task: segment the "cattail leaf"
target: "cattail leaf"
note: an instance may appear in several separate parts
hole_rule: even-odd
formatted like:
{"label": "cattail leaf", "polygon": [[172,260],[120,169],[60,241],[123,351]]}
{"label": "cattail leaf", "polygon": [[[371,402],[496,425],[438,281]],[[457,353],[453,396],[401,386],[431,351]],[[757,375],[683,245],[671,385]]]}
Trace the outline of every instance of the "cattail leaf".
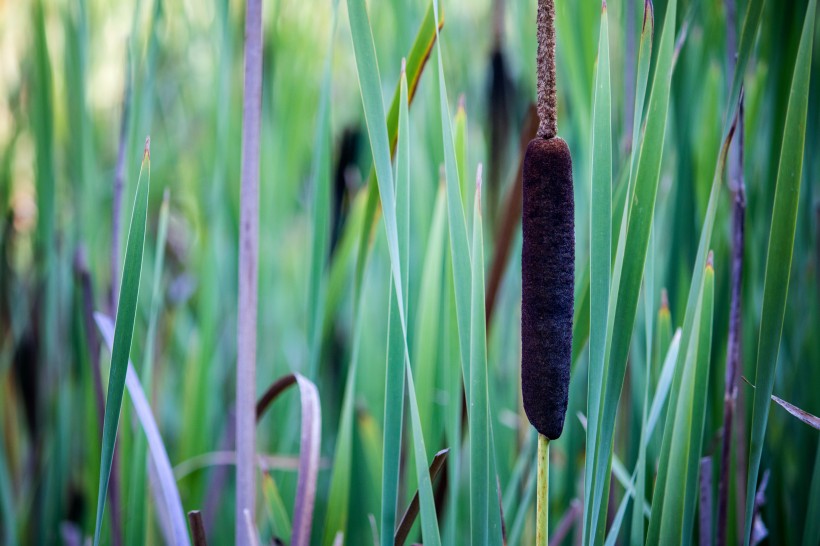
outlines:
{"label": "cattail leaf", "polygon": [[486,342],[486,326],[484,300],[484,272],[480,182],[481,173],[479,165],[478,180],[474,207],[473,242],[473,263],[471,297],[470,363],[469,418],[470,468],[470,484],[471,544],[489,544],[489,511],[490,493],[489,452],[491,448],[489,430]]}
{"label": "cattail leaf", "polygon": [[[126,355],[126,385],[137,416],[146,438],[151,458],[158,480],[158,490],[157,507],[167,518],[170,525],[171,537],[175,546],[186,546],[190,544],[185,516],[175,478],[166,449],[146,396],[137,374]],[[110,318],[100,313],[95,313],[94,318],[105,343],[113,353],[117,346],[116,329]],[[119,295],[121,300],[126,293],[124,285]],[[126,251],[126,267],[128,264],[128,251]],[[117,322],[119,325],[119,313]]]}
{"label": "cattail leaf", "polygon": [[[587,411],[589,426],[586,441],[587,453],[593,453],[598,429],[599,411],[603,381],[611,266],[612,168],[611,88],[610,75],[608,14],[604,3],[601,18],[597,69],[594,94],[592,143],[590,219],[589,358],[589,387]],[[588,465],[585,474],[585,501],[588,505],[592,499],[591,491],[592,465]]]}
{"label": "cattail leaf", "polygon": [[[150,163],[149,140],[147,139],[138,181],[127,245],[113,340],[108,392],[105,410],[101,456],[100,476],[98,493],[94,545],[99,545],[106,497],[111,469],[119,419],[125,385],[137,306],[143,253],[150,181]],[[182,516],[183,529],[187,528],[184,523],[184,512]]]}
{"label": "cattail leaf", "polygon": [[[399,319],[398,301],[391,290],[388,332],[388,347],[385,390],[385,404],[383,436],[384,463],[382,469],[381,543],[389,543],[393,538],[396,522],[396,511],[400,474],[401,443],[404,406],[404,369],[405,365],[404,336]],[[409,123],[406,73],[402,72],[400,85],[399,134],[396,163],[397,176],[396,183],[400,199],[396,204],[398,240],[405,295],[408,289],[409,217],[410,196],[409,181]],[[395,285],[399,277],[392,275],[391,285]],[[407,312],[406,301],[403,312]]]}
{"label": "cattail leaf", "polygon": [[692,423],[690,448],[688,452],[686,479],[683,497],[684,501],[683,528],[683,543],[691,543],[693,531],[695,527],[695,514],[696,504],[699,497],[699,474],[704,428],[706,417],[706,406],[705,399],[701,400],[705,393],[709,392],[710,363],[711,359],[714,312],[714,283],[715,273],[710,259],[707,263],[704,279],[701,319],[699,323],[698,342],[698,351],[696,357],[696,371],[692,404]]}
{"label": "cattail leaf", "polygon": [[[162,300],[162,277],[170,212],[169,193],[166,188],[160,210],[155,253],[153,276],[153,286],[142,371],[145,387],[146,397],[150,399],[153,382],[154,350],[156,339],[157,322]],[[134,446],[132,450],[131,485],[128,523],[128,538],[130,544],[143,544],[145,540],[145,515],[146,451],[145,438],[141,435],[137,435]]]}
{"label": "cattail leaf", "polygon": [[634,196],[625,209],[628,220],[619,237],[624,238],[624,256],[630,257],[620,264],[616,261],[609,304],[605,362],[599,407],[600,420],[596,423],[595,444],[592,460],[593,469],[589,489],[592,495],[585,518],[585,537],[596,543],[602,543],[605,526],[603,504],[609,489],[609,471],[617,407],[625,375],[626,362],[633,329],[653,218],[662,158],[671,86],[672,61],[677,2],[672,0],[668,5],[660,41],[657,64],[649,99],[645,131],[635,176]]}
{"label": "cattail leaf", "polygon": [[691,540],[691,533],[694,522],[694,511],[698,493],[698,473],[705,409],[699,400],[700,393],[706,392],[708,380],[714,300],[714,273],[711,263],[707,263],[701,294],[695,314],[695,323],[698,327],[698,335],[691,338],[684,362],[685,369],[681,375],[680,387],[673,397],[675,404],[670,406],[664,434],[664,445],[669,445],[668,457],[660,459],[658,474],[647,541],[673,541],[678,542]]}
{"label": "cattail leaf", "polygon": [[777,178],[767,256],[756,369],[751,428],[746,500],[746,516],[745,545],[749,545],[751,539],[755,496],[772,392],[773,388],[786,306],[794,247],[805,143],[812,59],[812,50],[816,12],[816,0],[810,0],[807,8],[790,91]]}

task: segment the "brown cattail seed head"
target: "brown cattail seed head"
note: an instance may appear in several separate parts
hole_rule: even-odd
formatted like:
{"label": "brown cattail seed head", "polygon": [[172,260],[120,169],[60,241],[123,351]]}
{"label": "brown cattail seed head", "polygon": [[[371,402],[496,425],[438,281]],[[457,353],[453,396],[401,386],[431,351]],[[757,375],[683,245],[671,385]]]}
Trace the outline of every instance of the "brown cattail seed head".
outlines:
{"label": "brown cattail seed head", "polygon": [[562,138],[555,137],[548,140],[537,138],[530,142],[524,159],[523,180],[522,316],[521,321],[522,349],[522,389],[524,408],[531,423],[540,433],[551,439],[557,439],[562,433],[567,406],[571,363],[574,285],[574,208],[571,155],[566,142]]}

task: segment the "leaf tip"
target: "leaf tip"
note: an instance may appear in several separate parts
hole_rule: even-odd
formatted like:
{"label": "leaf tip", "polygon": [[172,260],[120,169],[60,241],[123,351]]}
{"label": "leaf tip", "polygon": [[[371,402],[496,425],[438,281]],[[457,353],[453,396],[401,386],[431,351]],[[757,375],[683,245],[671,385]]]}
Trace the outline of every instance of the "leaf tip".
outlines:
{"label": "leaf tip", "polygon": [[706,264],[706,268],[708,272],[710,269],[713,273],[714,267],[714,251],[710,250],[707,256]]}
{"label": "leaf tip", "polygon": [[641,31],[645,31],[648,21],[654,27],[654,8],[652,0],[645,0],[643,26]]}
{"label": "leaf tip", "polygon": [[661,288],[660,305],[660,311],[669,313],[669,303],[668,292],[666,288]]}
{"label": "leaf tip", "polygon": [[150,135],[146,136],[146,137],[144,149],[143,161],[150,161]]}

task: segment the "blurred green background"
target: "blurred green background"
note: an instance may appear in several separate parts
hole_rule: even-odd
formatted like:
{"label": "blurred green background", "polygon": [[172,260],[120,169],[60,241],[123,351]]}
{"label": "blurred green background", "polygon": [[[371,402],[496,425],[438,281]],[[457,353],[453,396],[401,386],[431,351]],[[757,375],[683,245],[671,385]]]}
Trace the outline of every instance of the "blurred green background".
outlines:
{"label": "blurred green background", "polygon": [[[77,258],[87,258],[95,309],[112,313],[112,248],[124,249],[145,137],[151,135],[151,182],[145,255],[132,358],[142,368],[152,291],[158,282],[161,295],[151,401],[171,462],[176,466],[221,450],[235,394],[237,279],[244,3],[236,0],[0,0],[0,430],[0,543],[58,543],[73,533],[92,534],[99,467],[100,434]],[[288,372],[308,373],[308,289],[314,187],[310,174],[324,61],[331,38],[331,245],[317,382],[322,404],[322,449],[313,543],[323,542],[328,487],[353,342],[353,286],[361,213],[371,161],[345,3],[340,3],[335,36],[331,0],[271,0],[264,3],[264,75],[262,108],[257,391]],[[674,328],[681,325],[720,139],[732,69],[726,45],[739,34],[741,16],[727,16],[730,2],[738,14],[745,13],[745,0],[680,0],[677,33],[683,37],[674,76],[652,242],[655,270],[649,308],[657,310],[666,288]],[[463,122],[464,182],[469,188],[479,162],[484,165],[485,272],[501,249],[496,235],[504,221],[505,200],[515,185],[527,112],[535,97],[535,0],[444,0],[441,44],[451,111]],[[452,320],[444,265],[424,283],[425,265],[436,258],[434,215],[443,156],[434,60],[431,56],[410,109],[411,178],[408,342],[412,361],[423,352],[428,366],[416,380],[428,456],[451,444],[444,417],[457,401],[449,397]],[[807,0],[767,3],[756,48],[746,74],[743,170],[747,197],[741,374],[753,382],[775,182],[791,81]],[[820,414],[820,57],[820,39],[814,39],[803,173],[793,263],[774,393],[812,414]],[[525,524],[518,541],[532,544],[530,475],[535,463],[531,432],[520,406],[520,229],[516,227],[487,335],[494,445],[508,536],[519,513]],[[371,544],[370,513],[379,518],[390,263],[380,219],[366,272],[356,398],[346,544]],[[559,131],[573,151],[576,204],[576,268],[580,277],[589,259],[589,209],[593,88],[601,11],[597,0],[557,0]],[[805,536],[810,494],[820,495],[819,433],[772,405],[761,467],[771,473],[761,516],[774,543],[798,543]],[[644,12],[644,0],[609,1],[614,198],[630,160],[637,48]],[[719,455],[729,311],[731,190],[723,186],[712,243],[716,275],[712,363],[707,392],[697,393],[707,410],[702,455]],[[552,448],[551,528],[583,493],[584,431],[576,414],[586,410],[586,349],[574,367],[566,430]],[[425,0],[371,1],[368,7],[386,102],[390,99],[429,3]],[[614,452],[631,469],[637,459],[643,403],[644,320],[641,303],[618,418]],[[203,464],[177,480],[186,512],[215,502],[208,524],[212,544],[228,543],[233,535],[233,469],[219,495],[213,495],[214,467]],[[130,449],[139,433],[126,400],[118,438],[121,517],[127,536],[133,500],[147,506],[144,540],[161,544],[162,534],[145,484],[130,483]],[[258,452],[291,457],[298,455],[298,396],[290,391],[266,414],[258,429]],[[438,510],[445,544],[468,528],[467,466],[445,481],[463,499],[457,513]],[[744,468],[751,416],[752,387],[740,381],[736,464]],[[153,278],[157,225],[164,190],[170,194],[170,219],[163,275]],[[111,225],[119,147],[124,151],[122,227],[116,236]],[[294,470],[275,468],[270,472],[290,512],[297,480]],[[405,450],[399,514],[417,487],[410,448]],[[732,480],[730,541],[741,533],[743,488]],[[257,520],[263,539],[275,534],[265,506],[272,501],[260,491]],[[432,285],[445,292],[439,306],[424,308],[421,297]],[[625,489],[613,480],[610,512],[613,516]],[[655,26],[659,32],[667,1],[656,1]],[[113,538],[109,504],[106,511],[106,543]],[[102,376],[106,381],[108,352],[102,349]],[[421,334],[432,316],[440,326]],[[629,524],[616,536],[628,540]]]}

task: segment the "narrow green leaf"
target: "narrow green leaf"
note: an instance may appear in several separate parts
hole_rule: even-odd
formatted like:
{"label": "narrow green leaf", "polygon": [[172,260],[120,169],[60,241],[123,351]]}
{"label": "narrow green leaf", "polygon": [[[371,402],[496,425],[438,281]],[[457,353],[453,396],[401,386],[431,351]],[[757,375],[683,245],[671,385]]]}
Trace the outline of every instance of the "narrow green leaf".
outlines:
{"label": "narrow green leaf", "polygon": [[816,0],[809,1],[794,70],[783,136],[783,141],[777,178],[766,266],[758,350],[751,428],[748,475],[747,480],[745,545],[749,545],[751,538],[755,495],[768,417],[783,326],[794,246],[805,142],[816,6]]}
{"label": "narrow green leaf", "polygon": [[[594,452],[598,427],[601,392],[603,381],[611,266],[612,171],[612,142],[608,16],[605,2],[601,17],[597,70],[595,84],[593,114],[590,217],[590,271],[589,368],[587,413],[589,424],[586,449],[588,454]],[[588,465],[585,474],[585,501],[588,505],[593,500],[590,491],[592,475],[592,465]]]}
{"label": "narrow green leaf", "polygon": [[647,543],[659,540],[665,543],[669,541],[685,543],[691,542],[698,488],[699,464],[705,415],[705,404],[701,403],[702,393],[707,393],[714,307],[714,272],[710,260],[706,266],[701,294],[695,314],[695,322],[698,327],[698,335],[692,338],[687,352],[684,371],[675,406],[670,406],[664,437],[664,444],[669,443],[668,458],[661,457]]}
{"label": "narrow green leaf", "polygon": [[471,545],[485,545],[489,543],[489,530],[488,526],[490,494],[489,456],[488,401],[486,343],[486,325],[484,299],[484,272],[481,206],[481,166],[479,166],[474,210],[473,237],[473,265],[471,295],[470,368],[469,412],[470,476]]}
{"label": "narrow green leaf", "polygon": [[139,176],[127,245],[116,320],[107,399],[105,411],[101,456],[100,477],[97,504],[94,544],[99,545],[104,510],[123,395],[128,362],[133,334],[141,272],[150,181],[150,164],[149,139],[147,139]]}
{"label": "narrow green leaf", "polygon": [[[156,244],[153,275],[153,286],[147,335],[143,360],[142,379],[146,396],[150,399],[153,382],[154,354],[158,316],[162,300],[162,277],[169,219],[169,193],[166,188],[160,211]],[[145,544],[145,524],[146,440],[142,435],[136,435],[134,447],[131,451],[133,457],[131,470],[129,508],[129,515],[127,523],[129,544]]]}
{"label": "narrow green leaf", "polygon": [[[382,469],[381,543],[390,544],[395,530],[400,470],[401,444],[404,406],[404,370],[405,364],[403,334],[401,326],[398,321],[398,302],[391,292],[389,317],[387,367],[386,371],[383,443],[384,462]],[[402,272],[404,279],[404,293],[407,293],[409,238],[409,124],[406,75],[403,69],[400,83],[401,93],[399,121],[398,153],[396,162],[397,170],[397,192],[401,198],[396,204]],[[396,276],[392,276],[391,285],[396,283]]]}
{"label": "narrow green leaf", "polygon": [[714,311],[714,271],[710,258],[707,263],[704,279],[701,319],[699,324],[697,361],[697,366],[692,404],[692,439],[688,454],[686,486],[684,491],[683,544],[691,543],[695,520],[695,511],[699,494],[699,481],[700,461],[702,449],[704,428],[706,417],[706,400],[704,394],[709,392],[710,363],[711,359]]}

